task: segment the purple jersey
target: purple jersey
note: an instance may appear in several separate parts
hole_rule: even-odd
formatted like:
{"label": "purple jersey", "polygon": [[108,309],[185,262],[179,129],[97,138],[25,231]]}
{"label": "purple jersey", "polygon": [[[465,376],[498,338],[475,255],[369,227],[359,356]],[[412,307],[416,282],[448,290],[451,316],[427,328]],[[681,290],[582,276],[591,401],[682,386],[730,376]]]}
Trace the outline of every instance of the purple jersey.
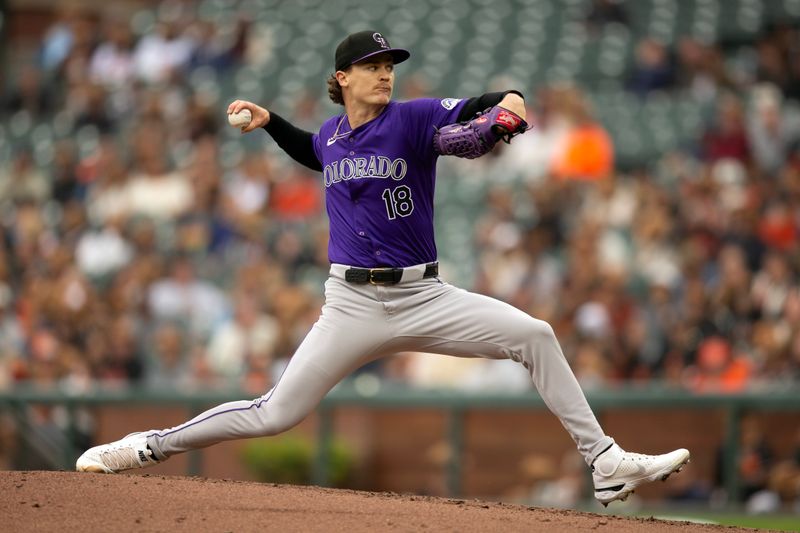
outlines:
{"label": "purple jersey", "polygon": [[455,122],[466,100],[446,99],[420,99],[407,102],[390,102],[379,116],[351,131],[347,118],[341,114],[325,122],[313,139],[314,150],[323,167],[323,177],[326,190],[326,206],[330,222],[329,260],[334,263],[363,267],[403,267],[435,261],[437,257],[433,223],[433,203],[437,154],[433,149],[432,140],[434,129]]}

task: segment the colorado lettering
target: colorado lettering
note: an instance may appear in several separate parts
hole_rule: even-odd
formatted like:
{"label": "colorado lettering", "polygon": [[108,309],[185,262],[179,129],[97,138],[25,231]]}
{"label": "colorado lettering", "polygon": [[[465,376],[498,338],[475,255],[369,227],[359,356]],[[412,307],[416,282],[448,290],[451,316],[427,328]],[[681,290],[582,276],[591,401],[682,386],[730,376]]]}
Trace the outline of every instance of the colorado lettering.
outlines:
{"label": "colorado lettering", "polygon": [[367,178],[383,179],[390,178],[397,181],[402,180],[406,175],[408,167],[407,163],[402,157],[392,160],[384,156],[371,156],[367,158],[344,158],[336,162],[324,166],[323,173],[325,186],[329,188],[332,184],[342,181]]}

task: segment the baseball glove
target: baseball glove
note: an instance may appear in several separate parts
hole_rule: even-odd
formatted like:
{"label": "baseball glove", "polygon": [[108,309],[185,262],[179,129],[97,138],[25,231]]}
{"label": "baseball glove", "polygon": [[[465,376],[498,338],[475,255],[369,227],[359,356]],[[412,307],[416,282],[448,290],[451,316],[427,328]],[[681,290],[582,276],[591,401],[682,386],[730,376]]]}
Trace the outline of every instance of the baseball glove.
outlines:
{"label": "baseball glove", "polygon": [[450,155],[470,159],[479,157],[489,152],[500,139],[508,144],[513,137],[528,130],[528,125],[523,119],[514,113],[500,106],[492,106],[469,121],[445,126],[435,132],[433,138],[434,148],[439,155]]}

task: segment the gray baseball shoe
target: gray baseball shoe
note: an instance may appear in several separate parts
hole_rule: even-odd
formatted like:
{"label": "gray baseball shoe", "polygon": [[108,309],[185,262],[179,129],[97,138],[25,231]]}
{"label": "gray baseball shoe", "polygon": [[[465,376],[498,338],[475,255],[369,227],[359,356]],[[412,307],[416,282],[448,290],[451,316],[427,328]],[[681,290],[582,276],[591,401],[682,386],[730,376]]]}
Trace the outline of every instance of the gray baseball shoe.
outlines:
{"label": "gray baseball shoe", "polygon": [[76,463],[76,470],[84,472],[107,473],[115,473],[126,470],[151,466],[159,463],[151,449],[147,446],[146,434],[137,432],[128,435],[120,440],[90,448],[79,457]]}
{"label": "gray baseball shoe", "polygon": [[596,499],[606,507],[609,503],[616,500],[625,501],[632,492],[640,485],[660,479],[665,481],[672,473],[679,472],[690,460],[690,454],[688,450],[682,448],[662,455],[648,455],[626,452],[615,444],[596,458],[592,466],[593,478]]}

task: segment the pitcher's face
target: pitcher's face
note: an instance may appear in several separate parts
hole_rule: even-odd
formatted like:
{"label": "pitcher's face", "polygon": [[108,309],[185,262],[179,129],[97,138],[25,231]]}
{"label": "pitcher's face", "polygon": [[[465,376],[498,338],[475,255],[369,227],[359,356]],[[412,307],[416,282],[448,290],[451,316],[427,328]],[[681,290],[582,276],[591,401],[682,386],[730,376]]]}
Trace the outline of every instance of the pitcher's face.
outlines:
{"label": "pitcher's face", "polygon": [[394,81],[394,64],[391,55],[387,53],[374,56],[353,65],[346,71],[341,71],[336,74],[340,84],[352,102],[375,105],[387,105],[391,99]]}

